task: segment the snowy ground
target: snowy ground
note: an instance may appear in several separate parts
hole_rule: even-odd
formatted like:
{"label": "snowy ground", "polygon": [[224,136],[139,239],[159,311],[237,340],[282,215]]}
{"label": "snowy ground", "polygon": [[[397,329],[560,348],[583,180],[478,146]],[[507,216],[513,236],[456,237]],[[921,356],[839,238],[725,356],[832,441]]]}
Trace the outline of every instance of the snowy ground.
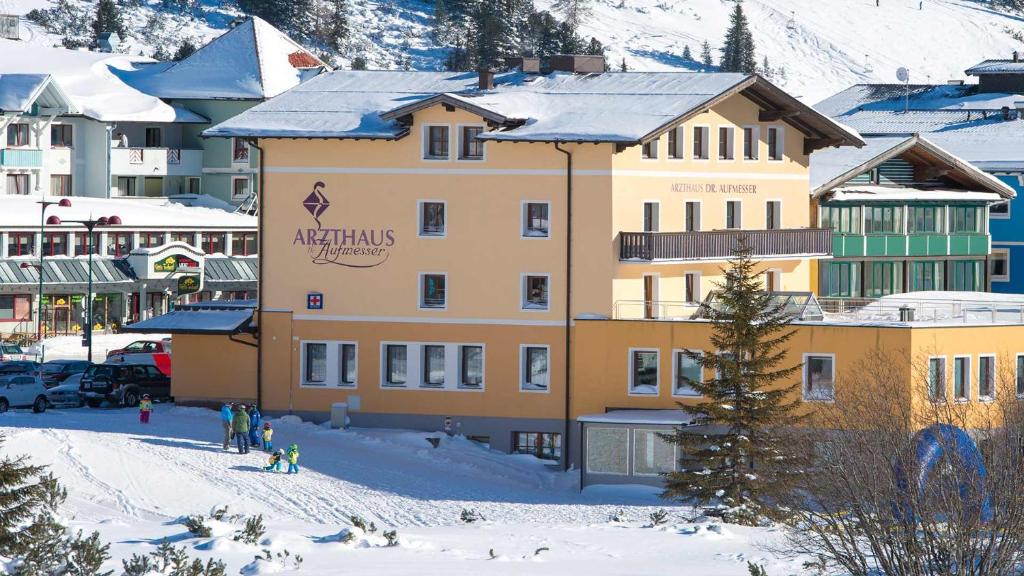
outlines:
{"label": "snowy ground", "polygon": [[[44,338],[42,348],[36,343],[24,349],[26,354],[38,356],[44,347],[45,355],[46,360],[65,359],[86,359],[88,352],[88,348],[81,345],[81,335],[59,336]],[[122,348],[127,345],[138,340],[161,340],[169,335],[163,334],[138,334],[134,333],[108,334],[93,333],[93,362],[102,363],[105,359],[108,351]]]}
{"label": "snowy ground", "polygon": [[[263,548],[303,555],[302,574],[569,574],[747,574],[747,560],[765,564],[771,574],[799,574],[800,561],[773,558],[763,547],[781,541],[778,531],[686,521],[692,510],[660,502],[649,488],[577,489],[574,475],[553,470],[532,457],[498,454],[466,440],[445,438],[438,449],[431,448],[424,433],[387,430],[330,430],[290,418],[274,420],[276,446],[300,445],[302,472],[296,476],[263,472],[264,455],[222,451],[217,413],[208,410],[159,405],[150,425],[143,428],[133,410],[50,410],[40,415],[21,411],[0,415],[0,433],[6,435],[3,454],[30,454],[35,462],[50,465],[69,490],[70,525],[89,531],[96,529],[113,544],[111,569],[121,567],[116,559],[151,551],[165,538],[187,547],[194,556],[221,558],[229,564],[229,573],[256,573],[253,559]],[[205,514],[225,504],[233,514],[263,514],[268,530],[260,545],[250,546],[232,540],[237,525],[215,524],[212,538],[192,538],[174,519],[187,514]],[[381,531],[346,546],[330,539],[347,527],[353,513],[375,523]],[[644,527],[652,510],[667,509],[670,523],[658,528]],[[394,548],[382,547],[381,530],[396,528],[401,544]],[[487,521],[465,525],[458,519],[462,509],[476,509]],[[611,522],[608,518],[620,508],[627,522]],[[261,565],[263,574],[279,566]]]}

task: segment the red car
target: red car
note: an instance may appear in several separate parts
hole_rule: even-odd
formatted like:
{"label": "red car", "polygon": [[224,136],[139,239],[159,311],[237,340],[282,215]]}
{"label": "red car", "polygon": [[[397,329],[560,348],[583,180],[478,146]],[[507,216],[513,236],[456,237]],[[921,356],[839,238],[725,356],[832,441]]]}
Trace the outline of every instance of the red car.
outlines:
{"label": "red car", "polygon": [[123,363],[146,364],[154,365],[167,376],[171,376],[171,338],[160,340],[142,340],[133,342],[123,348],[107,351],[107,362]]}

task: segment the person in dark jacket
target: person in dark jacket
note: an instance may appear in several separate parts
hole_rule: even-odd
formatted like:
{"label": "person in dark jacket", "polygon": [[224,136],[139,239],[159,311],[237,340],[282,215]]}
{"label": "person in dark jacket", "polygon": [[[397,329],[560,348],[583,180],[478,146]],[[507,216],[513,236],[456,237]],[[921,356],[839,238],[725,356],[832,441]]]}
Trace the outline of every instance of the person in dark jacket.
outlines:
{"label": "person in dark jacket", "polygon": [[234,433],[238,450],[240,454],[247,454],[249,450],[250,419],[244,404],[238,406],[234,411],[232,423],[232,429]]}
{"label": "person in dark jacket", "polygon": [[261,443],[260,433],[261,415],[257,407],[253,405],[248,412],[250,419],[250,423],[249,442],[250,446],[255,446],[259,447]]}

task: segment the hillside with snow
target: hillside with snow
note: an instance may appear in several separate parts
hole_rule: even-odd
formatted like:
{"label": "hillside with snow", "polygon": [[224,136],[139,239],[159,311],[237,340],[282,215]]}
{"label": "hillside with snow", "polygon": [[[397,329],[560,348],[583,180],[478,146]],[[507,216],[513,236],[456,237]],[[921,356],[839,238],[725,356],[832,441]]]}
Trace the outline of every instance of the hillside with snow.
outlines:
{"label": "hillside with snow", "polygon": [[[1024,16],[994,11],[986,0],[878,0],[836,0],[744,0],[760,60],[767,55],[776,82],[811,104],[856,82],[895,82],[895,70],[901,66],[909,68],[912,82],[939,82],[964,77],[963,70],[984,58],[1008,57],[1013,50],[1024,50]],[[696,59],[706,39],[717,53],[728,21],[732,0],[593,0],[592,14],[583,24],[581,34],[604,42],[610,64],[618,67],[624,58],[629,68],[639,70],[695,69],[700,65],[681,59],[687,44]],[[358,55],[365,56],[371,68],[397,68],[407,64],[416,69],[440,69],[446,52],[431,39],[432,0],[349,0],[351,36],[337,62],[346,67]],[[134,34],[125,47],[129,53],[150,55],[159,44],[172,53],[185,37],[201,43],[221,33],[238,13],[227,1],[202,0],[202,8],[192,15],[166,11],[161,0],[125,2],[129,27]],[[26,14],[30,9],[52,6],[54,0],[0,0],[0,13]],[[24,19],[22,36],[26,41],[52,45],[60,40]],[[167,13],[163,26],[153,27],[152,15],[157,9]],[[535,0],[537,9],[550,9],[556,0]],[[72,4],[89,10],[92,0],[68,0]]]}

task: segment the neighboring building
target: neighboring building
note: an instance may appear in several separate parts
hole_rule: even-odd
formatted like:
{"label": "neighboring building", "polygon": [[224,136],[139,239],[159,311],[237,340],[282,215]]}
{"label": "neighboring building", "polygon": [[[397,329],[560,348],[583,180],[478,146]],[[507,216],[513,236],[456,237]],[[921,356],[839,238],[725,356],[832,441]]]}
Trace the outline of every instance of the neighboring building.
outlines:
{"label": "neighboring building", "polygon": [[0,195],[25,194],[103,197],[153,197],[204,193],[249,209],[255,207],[257,159],[245,141],[203,140],[200,132],[325,70],[321,61],[260,18],[247,19],[180,62],[156,62],[144,57],[40,47],[15,41],[0,40],[0,74],[44,77],[63,96],[62,109],[21,101],[17,107],[4,104],[22,96],[22,86],[0,83],[0,126],[6,135],[0,139],[0,174]]}
{"label": "neighboring building", "polygon": [[[759,259],[765,283],[774,290],[813,291],[814,260],[830,256],[832,231],[810,227],[809,154],[820,147],[863,145],[859,138],[759,77],[739,74],[651,73],[574,74],[565,70],[546,75],[344,71],[317,77],[204,133],[210,137],[257,138],[264,154],[263,229],[259,323],[261,387],[233,379],[215,383],[195,370],[175,368],[176,400],[207,404],[227,398],[258,398],[263,410],[325,418],[333,402],[346,402],[353,425],[449,429],[490,442],[491,447],[561,457],[572,418],[567,363],[584,361],[592,352],[573,344],[573,323],[584,318],[611,318],[643,347],[644,318],[688,318],[722,277],[721,269],[741,237],[747,237]],[[217,350],[218,362],[246,346],[206,335],[180,337],[195,354]],[[172,329],[157,318],[132,329]],[[186,363],[200,370],[215,360],[197,356]],[[633,398],[622,379],[622,402]]]}
{"label": "neighboring building", "polygon": [[85,227],[72,221],[118,215],[121,224],[97,227],[92,240],[94,301],[91,321],[96,330],[115,330],[125,324],[165,313],[180,303],[211,300],[255,298],[257,284],[256,217],[232,212],[229,205],[220,206],[208,199],[188,207],[186,199],[142,202],[117,199],[73,198],[71,207],[51,206],[46,214],[63,222],[45,226],[45,237],[41,235],[37,199],[30,197],[3,198],[0,211],[0,335],[37,334],[40,250],[44,257],[43,333],[50,335],[76,334],[81,331],[88,291],[90,242]]}
{"label": "neighboring building", "polygon": [[892,294],[930,290],[981,291],[989,290],[988,263],[990,248],[988,207],[1003,204],[1016,196],[1014,189],[920,136],[865,138],[865,148],[835,148],[814,153],[811,164],[811,186],[820,225],[833,229],[833,259],[820,262],[819,296],[875,298]]}
{"label": "neighboring building", "polygon": [[1020,205],[1019,194],[1024,191],[1024,63],[1016,55],[1009,60],[988,60],[970,68],[965,72],[978,78],[978,84],[966,84],[962,81],[951,81],[946,84],[863,84],[853,86],[816,105],[816,109],[857,130],[865,137],[924,135],[932,142],[960,158],[993,175],[1013,187],[1019,198],[990,207],[988,224],[992,240],[990,267],[991,291],[1024,294],[1024,226],[1024,205]]}

